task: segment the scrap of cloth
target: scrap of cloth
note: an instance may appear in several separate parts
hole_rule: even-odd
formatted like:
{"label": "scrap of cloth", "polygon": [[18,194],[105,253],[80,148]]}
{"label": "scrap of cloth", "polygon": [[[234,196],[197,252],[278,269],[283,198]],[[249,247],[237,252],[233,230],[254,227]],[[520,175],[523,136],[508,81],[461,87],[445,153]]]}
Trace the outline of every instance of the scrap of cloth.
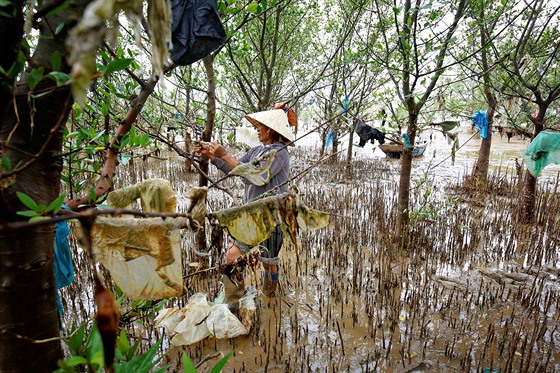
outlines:
{"label": "scrap of cloth", "polygon": [[232,237],[251,246],[256,246],[268,238],[277,225],[277,221],[280,221],[284,232],[296,247],[295,237],[299,228],[304,232],[325,227],[328,223],[329,217],[327,213],[310,209],[301,202],[298,197],[287,193],[262,198],[237,207],[217,211],[215,214],[220,224],[226,228]]}
{"label": "scrap of cloth", "polygon": [[531,142],[525,151],[523,157],[527,166],[528,171],[535,177],[537,177],[541,175],[543,169],[550,164],[560,164],[560,133],[556,133],[545,131],[541,131]]}
{"label": "scrap of cloth", "polygon": [[359,146],[364,147],[367,141],[371,141],[372,145],[376,139],[380,144],[384,144],[385,140],[385,134],[377,129],[365,124],[361,119],[357,118],[354,121],[355,131],[358,135],[360,139]]}
{"label": "scrap of cloth", "polygon": [[226,40],[226,34],[218,13],[215,0],[172,0],[172,23],[171,27],[172,33],[172,48],[170,52],[171,58],[176,65],[189,65],[205,57],[220,47]]}

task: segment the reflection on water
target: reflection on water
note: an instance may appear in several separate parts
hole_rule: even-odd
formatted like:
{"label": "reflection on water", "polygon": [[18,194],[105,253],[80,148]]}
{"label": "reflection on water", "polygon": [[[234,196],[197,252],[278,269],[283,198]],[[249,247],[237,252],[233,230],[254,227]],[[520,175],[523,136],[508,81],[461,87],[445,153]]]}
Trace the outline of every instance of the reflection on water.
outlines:
{"label": "reflection on water", "polygon": [[[558,247],[560,240],[559,195],[543,195],[538,202],[538,227],[518,226],[511,214],[518,204],[516,184],[515,158],[520,159],[527,142],[517,139],[507,140],[495,135],[491,161],[492,181],[500,181],[500,196],[490,193],[468,194],[459,187],[463,176],[470,173],[481,140],[471,138],[458,152],[454,163],[449,159],[450,147],[440,133],[428,147],[425,156],[414,159],[413,188],[411,198],[411,236],[404,244],[393,237],[400,161],[386,158],[370,145],[358,150],[349,169],[343,162],[320,165],[296,180],[302,199],[307,206],[332,213],[328,228],[300,235],[298,248],[284,246],[281,256],[281,296],[272,299],[259,294],[258,322],[249,336],[228,340],[208,339],[184,349],[196,364],[218,352],[236,351],[224,371],[257,372],[349,371],[442,372],[457,371],[480,372],[560,371],[560,342],[558,334],[560,260]],[[123,186],[148,177],[163,177],[169,179],[181,202],[187,202],[182,196],[187,188],[197,183],[197,176],[186,172],[182,161],[173,156],[166,159],[135,163],[121,170],[120,182]],[[199,291],[215,295],[218,285],[218,275],[208,272],[204,275],[188,277],[189,296]],[[307,168],[318,156],[312,139],[307,146],[292,149],[294,175]],[[184,240],[185,270],[192,274],[192,263],[213,266],[221,253],[208,258],[194,255],[192,242]],[[228,195],[214,188],[209,193],[209,210],[216,210],[230,206],[232,201]],[[132,324],[128,334],[156,339],[163,331],[153,329],[146,319],[144,324]],[[180,355],[184,348],[170,347],[167,339],[165,350],[172,371],[182,371]],[[557,182],[558,165],[547,169],[539,182],[549,186]],[[227,179],[224,186],[229,190],[242,190],[239,179]],[[247,275],[247,281],[261,290],[260,272]],[[207,370],[220,359],[215,357],[203,362],[200,369]],[[67,315],[73,315],[79,306],[66,303]],[[186,299],[170,300],[167,306],[186,304]],[[85,287],[84,282],[71,286],[76,293]],[[461,145],[473,135],[463,133],[460,138]]]}

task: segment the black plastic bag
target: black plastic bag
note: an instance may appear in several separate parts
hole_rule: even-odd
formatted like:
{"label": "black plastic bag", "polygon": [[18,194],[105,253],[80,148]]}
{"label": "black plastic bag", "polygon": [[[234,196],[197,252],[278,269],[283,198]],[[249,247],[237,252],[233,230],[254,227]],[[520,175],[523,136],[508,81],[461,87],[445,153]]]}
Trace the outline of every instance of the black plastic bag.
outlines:
{"label": "black plastic bag", "polygon": [[188,65],[199,60],[213,52],[225,42],[226,38],[225,31],[221,22],[217,11],[216,0],[172,0],[172,39],[173,47],[171,51],[171,59],[178,65]]}

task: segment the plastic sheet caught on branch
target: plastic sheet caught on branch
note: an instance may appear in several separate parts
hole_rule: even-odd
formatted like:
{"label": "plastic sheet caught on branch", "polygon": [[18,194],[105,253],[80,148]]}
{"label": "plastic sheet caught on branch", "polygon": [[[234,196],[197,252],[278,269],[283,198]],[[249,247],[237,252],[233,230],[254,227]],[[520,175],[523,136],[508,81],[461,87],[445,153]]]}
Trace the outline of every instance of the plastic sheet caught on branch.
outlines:
{"label": "plastic sheet caught on branch", "polygon": [[175,213],[177,202],[176,196],[168,180],[162,179],[147,179],[141,182],[121,189],[115,190],[108,194],[107,203],[114,208],[133,208],[136,201],[140,199],[141,208],[143,212],[162,212]]}
{"label": "plastic sheet caught on branch", "polygon": [[[181,243],[180,229],[187,226],[188,218],[138,218],[126,217],[97,217],[92,230],[92,250],[96,260],[105,266],[124,294],[133,299],[159,299],[183,295],[184,291],[182,280]],[[161,179],[148,179],[142,182],[109,193],[107,201],[114,208],[131,208],[139,198],[143,212],[175,213],[177,199],[167,180]],[[206,213],[206,188],[193,188],[187,194],[191,201],[188,212],[198,224],[190,224],[193,234],[204,221]]]}
{"label": "plastic sheet caught on branch", "polygon": [[[104,40],[108,25],[119,25],[118,17],[120,13],[124,12],[134,31],[137,45],[141,48],[141,22],[143,15],[143,0],[94,0],[88,5],[81,20],[71,31],[67,43],[70,54],[69,61],[72,65],[72,92],[77,103],[81,106],[85,105],[87,90],[92,78],[97,71],[96,61],[97,51]],[[163,67],[169,57],[168,47],[171,43],[171,5],[169,0],[149,0],[148,5],[148,22],[151,38],[153,74],[159,77],[163,72]],[[114,39],[118,31],[115,26],[110,30]],[[114,66],[112,71],[123,70]]]}
{"label": "plastic sheet caught on branch", "polygon": [[186,224],[186,218],[165,219],[157,218],[131,218],[119,217],[115,218],[97,217],[92,230],[92,250],[96,259],[108,269],[114,280],[126,296],[132,299],[159,299],[183,295],[184,291],[182,280],[182,270],[180,240],[180,228]]}
{"label": "plastic sheet caught on branch", "polygon": [[[240,176],[245,178],[251,183],[258,186],[262,186],[267,184],[270,180],[272,176],[270,170],[273,161],[276,154],[276,150],[272,149],[270,152],[266,153],[262,156],[257,158],[253,161],[249,163],[241,163],[234,168],[229,172],[229,175],[233,175]],[[260,164],[262,160],[266,160],[265,164]]]}
{"label": "plastic sheet caught on branch", "polygon": [[528,171],[535,177],[537,177],[541,175],[543,169],[550,164],[560,164],[560,133],[556,133],[544,131],[541,131],[533,140],[529,145],[525,151],[523,157],[527,166]]}
{"label": "plastic sheet caught on branch", "polygon": [[276,226],[277,220],[281,222],[282,228],[295,246],[295,237],[300,227],[304,232],[325,227],[328,223],[329,217],[327,213],[310,209],[301,202],[298,197],[289,193],[285,193],[260,199],[241,206],[221,210],[214,213],[222,226],[226,227],[231,236],[251,246],[255,246],[268,238]]}

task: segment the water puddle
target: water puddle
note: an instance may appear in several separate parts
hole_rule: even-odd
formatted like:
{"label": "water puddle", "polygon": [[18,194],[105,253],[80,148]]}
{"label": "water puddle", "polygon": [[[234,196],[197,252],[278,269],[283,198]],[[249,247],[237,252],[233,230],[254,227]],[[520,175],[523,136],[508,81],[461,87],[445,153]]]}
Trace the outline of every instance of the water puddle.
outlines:
{"label": "water puddle", "polygon": [[[400,160],[387,159],[370,144],[357,151],[349,169],[343,162],[320,165],[297,180],[302,200],[308,207],[332,213],[328,228],[299,235],[298,249],[285,244],[281,256],[281,294],[274,299],[258,294],[255,325],[249,335],[229,340],[207,339],[187,347],[172,347],[162,328],[153,328],[154,314],[142,313],[125,325],[129,335],[152,340],[164,337],[163,351],[172,371],[182,371],[181,354],[185,351],[202,371],[208,371],[225,354],[236,351],[224,370],[240,372],[339,372],[438,372],[461,371],[493,372],[560,371],[560,339],[558,329],[560,294],[560,220],[556,212],[560,207],[558,194],[547,196],[545,212],[543,198],[539,199],[539,225],[534,227],[515,225],[511,212],[517,203],[515,158],[520,162],[527,143],[522,139],[493,137],[491,172],[510,183],[508,195],[465,195],[456,188],[463,176],[470,173],[481,142],[466,132],[460,135],[461,144],[470,139],[458,152],[454,162],[448,157],[451,149],[440,133],[428,147],[424,156],[414,159],[412,203],[412,236],[405,246],[393,239]],[[178,197],[179,211],[185,211],[183,193],[196,184],[198,176],[187,172],[182,161],[171,155],[163,160],[134,161],[120,170],[120,187],[151,177],[163,177],[169,180]],[[75,283],[63,291],[66,324],[93,316],[88,274],[89,262],[78,253],[75,258],[78,270]],[[186,239],[182,242],[185,274],[215,266],[223,254],[215,252],[203,257],[194,254],[192,242]],[[219,277],[214,271],[186,278],[189,296],[197,292],[207,292],[212,298],[218,291]],[[306,146],[292,149],[293,175],[303,170],[319,156],[311,137]],[[231,207],[231,197],[213,188],[209,194],[209,210]],[[551,189],[556,183],[560,167],[550,166],[539,180],[539,184]],[[262,291],[261,269],[247,275],[248,284]],[[224,182],[227,190],[242,190],[240,180],[229,179]],[[185,306],[187,297],[169,300],[165,307]]]}

